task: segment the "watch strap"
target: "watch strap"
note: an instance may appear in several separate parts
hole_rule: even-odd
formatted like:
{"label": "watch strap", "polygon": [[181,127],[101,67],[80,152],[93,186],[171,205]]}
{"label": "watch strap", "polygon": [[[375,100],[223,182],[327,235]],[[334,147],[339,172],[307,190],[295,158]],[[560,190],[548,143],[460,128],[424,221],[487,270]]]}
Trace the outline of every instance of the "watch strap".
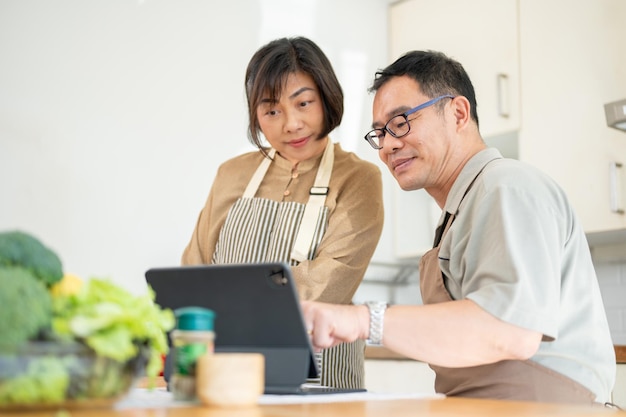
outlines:
{"label": "watch strap", "polygon": [[365,303],[368,308],[370,313],[370,317],[369,336],[366,342],[371,345],[382,345],[383,333],[384,315],[388,305],[386,302],[374,301],[369,301]]}

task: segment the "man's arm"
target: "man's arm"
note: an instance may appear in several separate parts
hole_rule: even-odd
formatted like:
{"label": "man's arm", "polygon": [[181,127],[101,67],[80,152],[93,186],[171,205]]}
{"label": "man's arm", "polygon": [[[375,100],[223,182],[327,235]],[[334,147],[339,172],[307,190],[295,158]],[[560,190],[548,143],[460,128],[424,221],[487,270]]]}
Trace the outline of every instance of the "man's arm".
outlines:
{"label": "man's arm", "polygon": [[[508,359],[523,360],[530,358],[538,349],[542,337],[540,333],[509,324],[492,316],[470,300],[459,300],[443,303],[415,306],[393,305],[386,310],[383,328],[383,343],[387,348],[408,357],[435,365],[450,367],[465,367],[486,364]],[[353,306],[343,306],[311,302],[303,302],[303,309],[307,326],[312,332],[312,343],[317,348],[325,348],[344,342],[369,338],[369,310],[365,305]]]}

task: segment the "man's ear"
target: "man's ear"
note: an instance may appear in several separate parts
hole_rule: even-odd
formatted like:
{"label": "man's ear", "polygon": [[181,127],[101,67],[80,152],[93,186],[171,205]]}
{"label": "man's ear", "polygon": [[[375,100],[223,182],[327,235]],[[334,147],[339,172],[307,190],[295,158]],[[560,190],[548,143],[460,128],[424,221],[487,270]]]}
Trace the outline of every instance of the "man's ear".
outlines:
{"label": "man's ear", "polygon": [[452,101],[452,105],[454,114],[455,122],[456,120],[457,129],[464,129],[471,121],[471,107],[469,102],[467,98],[463,96],[456,96]]}

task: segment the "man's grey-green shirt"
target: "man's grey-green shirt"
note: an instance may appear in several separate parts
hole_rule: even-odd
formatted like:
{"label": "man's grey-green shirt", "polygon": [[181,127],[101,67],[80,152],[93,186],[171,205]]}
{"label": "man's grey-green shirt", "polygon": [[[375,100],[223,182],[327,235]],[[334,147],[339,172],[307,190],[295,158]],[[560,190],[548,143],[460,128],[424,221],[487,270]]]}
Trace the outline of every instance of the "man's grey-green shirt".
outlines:
{"label": "man's grey-green shirt", "polygon": [[[440,244],[439,260],[447,288],[453,299],[470,299],[491,314],[506,322],[542,333],[544,337],[538,351],[531,360],[569,377],[585,386],[597,395],[596,401],[609,402],[615,379],[616,368],[615,355],[598,283],[585,234],[564,192],[551,178],[529,165],[516,160],[503,158],[497,149],[490,148],[480,152],[468,161],[450,190],[444,209],[456,218]],[[466,190],[482,169],[466,195]]]}

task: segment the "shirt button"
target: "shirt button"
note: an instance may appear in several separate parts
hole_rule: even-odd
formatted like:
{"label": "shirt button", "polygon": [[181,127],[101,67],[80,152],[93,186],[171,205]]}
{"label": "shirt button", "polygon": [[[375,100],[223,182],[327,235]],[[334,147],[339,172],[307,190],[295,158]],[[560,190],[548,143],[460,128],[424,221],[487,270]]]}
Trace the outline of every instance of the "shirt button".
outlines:
{"label": "shirt button", "polygon": [[290,195],[290,191],[289,190],[285,190],[283,194],[284,196],[288,196]]}
{"label": "shirt button", "polygon": [[298,172],[292,172],[292,179],[294,179],[298,178],[298,174],[299,176]]}

